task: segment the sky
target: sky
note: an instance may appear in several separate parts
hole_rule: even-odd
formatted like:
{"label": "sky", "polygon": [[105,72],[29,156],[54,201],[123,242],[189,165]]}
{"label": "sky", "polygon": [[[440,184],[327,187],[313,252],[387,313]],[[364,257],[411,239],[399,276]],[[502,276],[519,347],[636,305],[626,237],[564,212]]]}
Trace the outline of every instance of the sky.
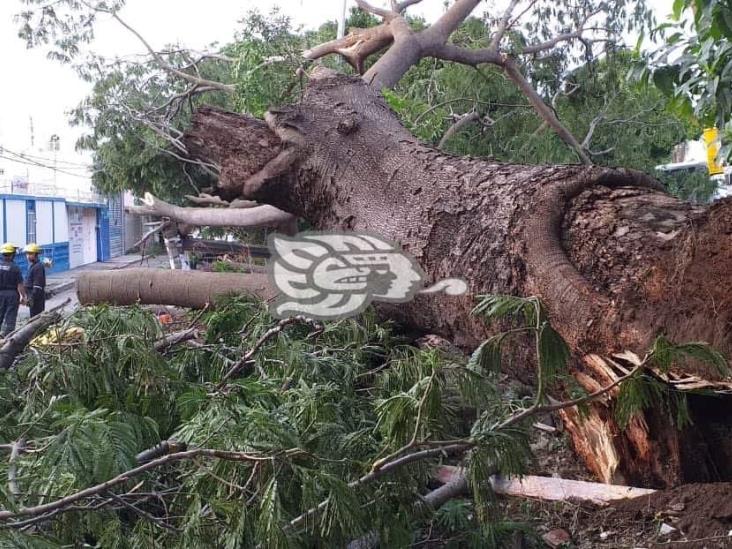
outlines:
{"label": "sky", "polygon": [[[81,170],[81,165],[89,160],[88,155],[76,155],[72,150],[81,130],[69,127],[67,113],[87,95],[91,85],[80,80],[71,68],[46,58],[44,49],[27,50],[23,41],[17,37],[18,26],[12,18],[22,7],[20,0],[0,0],[0,73],[6,76],[0,90],[0,147],[17,152],[28,151],[31,144],[31,125],[35,151],[42,157],[51,157],[47,143],[53,134],[60,136],[60,154],[67,162],[68,171]],[[298,24],[312,29],[327,20],[335,20],[340,12],[341,0],[205,0],[128,0],[120,15],[156,48],[177,42],[195,49],[202,49],[214,42],[226,42],[232,38],[238,27],[238,22],[249,10],[256,8],[265,13],[277,5]],[[107,57],[141,54],[144,50],[138,41],[107,16],[100,18],[96,28],[96,38],[90,48]],[[433,21],[444,9],[444,0],[424,0],[409,12]],[[671,0],[649,0],[660,20],[670,11]],[[493,3],[502,4],[501,0],[489,0],[476,10],[478,14]],[[374,5],[385,4],[377,0]]]}

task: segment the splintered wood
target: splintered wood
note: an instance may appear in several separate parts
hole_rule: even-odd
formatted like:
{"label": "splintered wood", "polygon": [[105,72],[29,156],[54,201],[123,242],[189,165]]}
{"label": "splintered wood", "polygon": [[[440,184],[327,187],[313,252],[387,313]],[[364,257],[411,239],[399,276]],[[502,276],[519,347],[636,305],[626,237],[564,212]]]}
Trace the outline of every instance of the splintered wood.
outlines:
{"label": "splintered wood", "polygon": [[[614,501],[633,498],[654,493],[656,490],[558,478],[527,475],[528,476],[508,478],[493,475],[490,480],[493,490],[498,494],[510,496],[533,498],[548,501],[582,501],[604,506]],[[454,481],[463,477],[463,468],[451,466],[444,466],[439,468],[436,476],[439,481],[445,483]]]}

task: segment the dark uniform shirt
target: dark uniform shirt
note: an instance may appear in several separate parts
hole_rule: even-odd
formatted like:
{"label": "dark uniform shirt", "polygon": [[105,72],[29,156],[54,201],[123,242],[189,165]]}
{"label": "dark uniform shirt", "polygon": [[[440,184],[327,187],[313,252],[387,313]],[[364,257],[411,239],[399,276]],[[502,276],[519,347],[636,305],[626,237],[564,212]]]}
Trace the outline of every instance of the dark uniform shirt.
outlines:
{"label": "dark uniform shirt", "polygon": [[[17,292],[18,285],[23,282],[22,275],[19,267],[12,261],[1,260],[0,263],[0,291],[12,290]],[[44,280],[45,278],[45,272],[44,274]]]}
{"label": "dark uniform shirt", "polygon": [[45,290],[46,280],[45,268],[41,261],[34,262],[36,263],[31,264],[28,270],[24,284],[27,290],[31,292],[35,289]]}

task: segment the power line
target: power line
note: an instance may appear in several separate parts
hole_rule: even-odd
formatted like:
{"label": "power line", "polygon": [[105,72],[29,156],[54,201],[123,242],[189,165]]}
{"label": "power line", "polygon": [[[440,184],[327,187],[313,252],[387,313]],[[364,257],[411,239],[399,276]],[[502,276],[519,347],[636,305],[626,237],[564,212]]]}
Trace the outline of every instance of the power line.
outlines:
{"label": "power line", "polygon": [[0,158],[1,158],[17,163],[31,166],[40,167],[48,169],[71,176],[81,178],[88,179],[90,175],[84,175],[63,170],[53,166],[47,165],[27,159],[19,158],[15,158],[7,156],[0,154]]}
{"label": "power line", "polygon": [[88,169],[93,167],[89,164],[78,163],[74,162],[61,160],[25,153],[19,153],[0,146],[0,153],[8,153],[14,156],[25,160],[39,162],[59,163],[66,164],[65,169]]}

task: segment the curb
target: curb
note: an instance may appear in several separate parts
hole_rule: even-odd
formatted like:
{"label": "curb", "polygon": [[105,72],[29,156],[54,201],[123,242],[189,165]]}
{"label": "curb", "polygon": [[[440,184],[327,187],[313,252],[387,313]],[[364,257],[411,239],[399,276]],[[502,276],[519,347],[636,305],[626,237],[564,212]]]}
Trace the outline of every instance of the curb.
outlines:
{"label": "curb", "polygon": [[75,280],[71,280],[55,285],[46,289],[46,298],[52,297],[67,290],[74,288],[75,284],[76,284]]}

